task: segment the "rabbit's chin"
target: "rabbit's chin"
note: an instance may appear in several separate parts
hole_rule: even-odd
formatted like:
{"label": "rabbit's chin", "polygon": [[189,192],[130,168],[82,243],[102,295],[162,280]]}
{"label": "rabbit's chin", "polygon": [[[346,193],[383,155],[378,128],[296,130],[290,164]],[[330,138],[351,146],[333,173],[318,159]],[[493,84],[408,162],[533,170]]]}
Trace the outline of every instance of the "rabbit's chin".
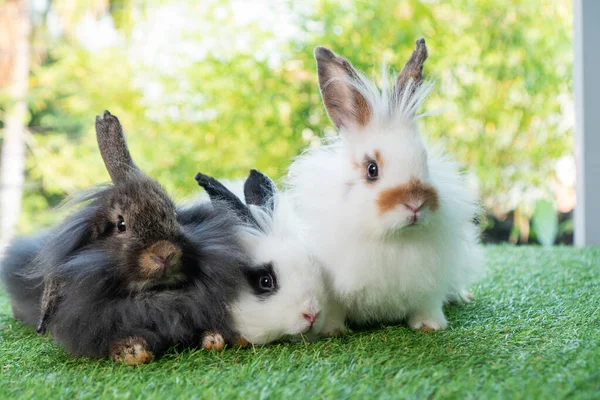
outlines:
{"label": "rabbit's chin", "polygon": [[181,284],[187,280],[187,276],[183,272],[179,271],[171,274],[160,279],[147,279],[139,281],[134,281],[129,283],[129,289],[132,291],[142,291],[159,287],[167,287],[172,286],[174,287]]}
{"label": "rabbit's chin", "polygon": [[422,234],[425,230],[431,229],[433,226],[432,219],[429,213],[424,213],[417,218],[416,222],[412,216],[406,216],[395,221],[390,221],[387,226],[384,226],[380,233],[380,237],[394,239],[401,238],[407,236],[418,235]]}

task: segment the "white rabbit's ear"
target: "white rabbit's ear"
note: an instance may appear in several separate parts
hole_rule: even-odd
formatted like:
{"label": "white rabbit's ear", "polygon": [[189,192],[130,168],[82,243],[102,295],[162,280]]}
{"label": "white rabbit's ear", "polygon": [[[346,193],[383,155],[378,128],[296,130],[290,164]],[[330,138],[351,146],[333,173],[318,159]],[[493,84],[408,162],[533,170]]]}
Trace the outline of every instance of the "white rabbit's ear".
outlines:
{"label": "white rabbit's ear", "polygon": [[116,184],[124,182],[129,174],[132,170],[139,171],[132,158],[129,151],[124,133],[118,118],[105,110],[103,116],[96,116],[96,130],[97,140],[101,154],[112,181]]}
{"label": "white rabbit's ear", "polygon": [[428,55],[428,51],[424,38],[420,38],[416,40],[416,47],[415,49],[401,71],[397,79],[393,89],[394,97],[397,103],[403,102],[406,103],[411,100],[415,92],[423,82],[423,67]]}
{"label": "white rabbit's ear", "polygon": [[244,193],[246,204],[258,206],[262,208],[269,208],[273,212],[274,202],[274,197],[277,190],[273,181],[266,175],[257,170],[252,169],[244,185]]}
{"label": "white rabbit's ear", "polygon": [[324,47],[319,46],[315,48],[315,58],[317,62],[317,67],[320,89],[324,105],[331,120],[338,128],[359,127],[365,126],[371,118],[372,110],[365,98],[357,89],[354,83],[359,81],[357,72],[347,60],[334,54],[332,51]]}

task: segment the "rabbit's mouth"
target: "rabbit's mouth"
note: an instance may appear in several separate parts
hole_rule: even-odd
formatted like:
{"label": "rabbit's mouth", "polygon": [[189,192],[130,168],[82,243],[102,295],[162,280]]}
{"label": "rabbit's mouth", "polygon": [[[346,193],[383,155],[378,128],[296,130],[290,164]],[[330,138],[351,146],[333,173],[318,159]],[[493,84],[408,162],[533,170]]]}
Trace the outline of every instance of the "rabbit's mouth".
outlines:
{"label": "rabbit's mouth", "polygon": [[382,238],[385,238],[393,240],[402,237],[406,235],[410,235],[419,231],[427,226],[427,223],[424,218],[409,218],[409,219],[392,227],[391,227],[382,233]]}
{"label": "rabbit's mouth", "polygon": [[144,291],[150,289],[167,288],[174,287],[178,287],[187,280],[186,274],[181,271],[173,271],[165,275],[153,277],[148,277],[140,281],[135,281],[130,283],[130,289],[134,291]]}
{"label": "rabbit's mouth", "polygon": [[139,267],[141,275],[149,280],[162,282],[178,275],[181,275],[182,253],[181,249],[168,241],[158,241],[140,254]]}
{"label": "rabbit's mouth", "polygon": [[170,273],[167,273],[160,278],[156,279],[155,280],[156,284],[159,285],[167,285],[180,283],[186,279],[186,277],[184,273],[180,271],[174,271]]}
{"label": "rabbit's mouth", "polygon": [[407,227],[413,227],[417,225],[420,219],[420,216],[416,214],[415,214],[410,217],[408,222]]}

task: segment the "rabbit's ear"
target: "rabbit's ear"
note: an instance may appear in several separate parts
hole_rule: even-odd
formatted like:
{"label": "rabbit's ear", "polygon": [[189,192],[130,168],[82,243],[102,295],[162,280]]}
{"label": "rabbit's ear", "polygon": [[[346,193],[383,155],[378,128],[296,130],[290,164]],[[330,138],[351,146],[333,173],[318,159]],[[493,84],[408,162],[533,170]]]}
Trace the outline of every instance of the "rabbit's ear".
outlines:
{"label": "rabbit's ear", "polygon": [[338,128],[357,126],[365,126],[369,121],[371,117],[372,111],[368,103],[364,97],[356,88],[352,83],[357,82],[358,74],[349,62],[345,59],[336,55],[331,50],[320,46],[315,48],[314,56],[317,62],[317,67],[320,89],[324,105],[330,118]]}
{"label": "rabbit's ear", "polygon": [[209,196],[212,202],[216,202],[220,201],[224,202],[241,218],[246,222],[255,224],[255,221],[246,205],[232,192],[219,181],[209,176],[199,172],[196,174],[195,179],[200,186],[204,188],[206,192]]}
{"label": "rabbit's ear", "polygon": [[36,329],[37,333],[42,334],[46,332],[51,319],[55,313],[61,300],[60,295],[61,288],[58,280],[53,277],[47,277],[44,281],[44,286],[41,304],[41,312]]}
{"label": "rabbit's ear", "polygon": [[133,170],[139,171],[131,157],[123,131],[120,123],[116,116],[111,115],[110,111],[105,111],[103,116],[96,116],[96,130],[97,140],[103,160],[112,180],[115,184],[125,181],[129,172]]}
{"label": "rabbit's ear", "polygon": [[394,86],[394,95],[397,101],[405,101],[410,100],[416,90],[423,83],[423,66],[428,56],[428,52],[424,38],[416,39],[416,49],[412,52],[411,56],[404,66],[400,73]]}
{"label": "rabbit's ear", "polygon": [[246,180],[244,186],[244,193],[246,204],[250,205],[250,204],[258,206],[262,208],[269,208],[272,212],[274,205],[273,199],[277,190],[273,181],[266,175],[257,170],[253,169],[250,172],[249,176]]}

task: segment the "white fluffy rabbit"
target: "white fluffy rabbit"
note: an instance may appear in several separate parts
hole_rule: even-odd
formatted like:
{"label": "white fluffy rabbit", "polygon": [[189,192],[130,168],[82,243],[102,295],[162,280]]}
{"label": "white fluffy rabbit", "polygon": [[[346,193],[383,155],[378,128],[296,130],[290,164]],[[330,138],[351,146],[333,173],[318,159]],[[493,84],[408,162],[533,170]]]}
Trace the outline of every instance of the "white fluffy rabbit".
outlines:
{"label": "white fluffy rabbit", "polygon": [[474,280],[482,269],[482,251],[478,244],[478,230],[473,221],[479,210],[477,198],[467,190],[457,164],[437,149],[428,147],[420,136],[417,127],[417,110],[431,91],[432,84],[423,80],[422,71],[427,52],[424,38],[416,41],[416,49],[393,84],[384,82],[381,90],[371,81],[357,72],[348,61],[322,46],[315,49],[321,94],[329,116],[341,134],[328,145],[305,152],[291,165],[287,183],[300,216],[309,229],[307,236],[310,249],[324,265],[331,278],[331,288],[352,324],[362,324],[406,320],[412,329],[435,330],[446,328],[447,322],[442,308],[445,302],[453,300],[470,301],[470,295],[464,288]]}
{"label": "white fluffy rabbit", "polygon": [[241,336],[253,344],[263,344],[282,339],[296,339],[302,337],[310,339],[340,334],[345,331],[343,313],[331,311],[329,297],[326,292],[321,267],[308,252],[302,236],[302,225],[293,211],[293,207],[285,196],[279,196],[271,179],[253,169],[242,187],[234,182],[228,182],[228,188],[215,179],[200,173],[195,178],[205,189],[212,201],[224,201],[229,203],[231,210],[241,216],[246,223],[241,227],[241,236],[251,257],[253,266],[247,274],[248,286],[232,307],[234,326]]}

